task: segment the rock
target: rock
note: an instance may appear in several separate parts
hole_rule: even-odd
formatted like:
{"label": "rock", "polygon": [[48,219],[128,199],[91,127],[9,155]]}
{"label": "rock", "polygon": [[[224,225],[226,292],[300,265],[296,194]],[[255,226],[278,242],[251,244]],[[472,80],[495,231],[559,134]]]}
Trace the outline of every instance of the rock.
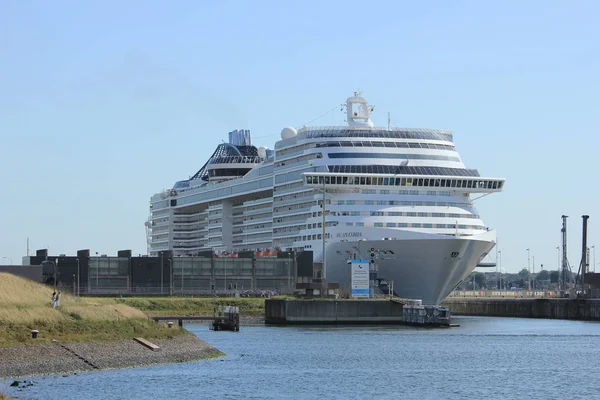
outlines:
{"label": "rock", "polygon": [[67,374],[63,375],[61,376],[63,377],[68,377],[70,375],[65,375]]}
{"label": "rock", "polygon": [[16,380],[12,382],[10,386],[12,387],[16,387],[19,386],[20,383],[21,382]]}

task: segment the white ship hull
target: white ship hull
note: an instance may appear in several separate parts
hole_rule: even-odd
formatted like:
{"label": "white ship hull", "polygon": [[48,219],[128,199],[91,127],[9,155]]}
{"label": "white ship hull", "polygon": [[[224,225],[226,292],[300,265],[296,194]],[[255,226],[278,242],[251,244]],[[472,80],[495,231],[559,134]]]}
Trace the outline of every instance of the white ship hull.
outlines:
{"label": "white ship hull", "polygon": [[[495,231],[491,230],[476,236],[469,237],[434,235],[411,232],[388,231],[380,233],[395,234],[396,240],[367,240],[336,242],[327,245],[326,279],[339,282],[342,288],[350,288],[350,266],[347,261],[355,256],[359,259],[369,259],[370,249],[375,248],[378,279],[385,279],[388,283],[393,281],[394,293],[401,297],[422,300],[424,304],[437,305],[463,280],[475,269],[478,263],[495,245]],[[372,238],[373,232],[368,233]]]}

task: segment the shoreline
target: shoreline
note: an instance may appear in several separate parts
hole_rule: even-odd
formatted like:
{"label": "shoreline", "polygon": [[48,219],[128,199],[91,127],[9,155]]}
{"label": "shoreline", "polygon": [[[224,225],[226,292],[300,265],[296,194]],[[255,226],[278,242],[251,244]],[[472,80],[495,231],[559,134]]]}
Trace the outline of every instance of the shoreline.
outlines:
{"label": "shoreline", "polygon": [[79,373],[97,370],[119,369],[182,362],[207,360],[224,356],[222,352],[195,336],[191,335],[180,335],[172,339],[147,339],[161,348],[159,351],[153,351],[131,339],[102,342],[70,343],[58,343],[34,345],[22,345],[4,348],[0,348],[0,379],[24,378],[45,375],[55,375]]}

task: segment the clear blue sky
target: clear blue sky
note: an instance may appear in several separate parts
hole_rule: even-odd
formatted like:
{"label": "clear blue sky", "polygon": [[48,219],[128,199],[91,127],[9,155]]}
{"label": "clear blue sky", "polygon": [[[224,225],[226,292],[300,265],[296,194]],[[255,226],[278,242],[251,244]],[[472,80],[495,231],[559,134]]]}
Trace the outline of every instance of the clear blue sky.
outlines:
{"label": "clear blue sky", "polygon": [[[453,129],[457,147],[468,168],[478,168],[483,176],[507,178],[505,191],[476,201],[485,223],[497,229],[504,270],[515,271],[527,266],[527,247],[538,265],[556,269],[562,213],[570,216],[569,260],[577,267],[581,249],[581,214],[591,215],[589,243],[600,245],[598,165],[599,133],[600,3],[593,1],[520,1],[356,2],[116,1],[57,2],[0,1],[0,255],[19,263],[29,236],[31,249],[50,247],[50,253],[71,253],[86,247],[95,252],[113,254],[119,249],[132,249],[134,253],[146,253],[144,224],[151,195],[196,172],[231,129],[251,129],[255,144],[272,147],[284,125],[299,126],[332,109],[359,87],[376,109],[374,121],[385,127],[388,110],[395,126]],[[343,115],[337,111],[315,122],[321,126],[343,122]]]}

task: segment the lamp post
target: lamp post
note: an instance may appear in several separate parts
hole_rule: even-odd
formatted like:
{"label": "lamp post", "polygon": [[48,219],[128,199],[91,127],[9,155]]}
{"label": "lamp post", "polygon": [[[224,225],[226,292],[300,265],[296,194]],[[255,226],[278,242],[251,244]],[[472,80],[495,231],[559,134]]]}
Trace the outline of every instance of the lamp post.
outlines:
{"label": "lamp post", "polygon": [[[595,274],[595,268],[596,264],[595,257],[595,245],[593,245],[591,246],[593,253],[593,270]],[[12,265],[12,262],[11,263]]]}
{"label": "lamp post", "polygon": [[11,258],[6,256],[2,257],[2,259],[8,259],[10,261],[10,265],[14,264],[13,263]]}
{"label": "lamp post", "polygon": [[58,258],[55,259],[54,268],[54,291],[56,291],[57,287],[57,272],[58,262]]}

